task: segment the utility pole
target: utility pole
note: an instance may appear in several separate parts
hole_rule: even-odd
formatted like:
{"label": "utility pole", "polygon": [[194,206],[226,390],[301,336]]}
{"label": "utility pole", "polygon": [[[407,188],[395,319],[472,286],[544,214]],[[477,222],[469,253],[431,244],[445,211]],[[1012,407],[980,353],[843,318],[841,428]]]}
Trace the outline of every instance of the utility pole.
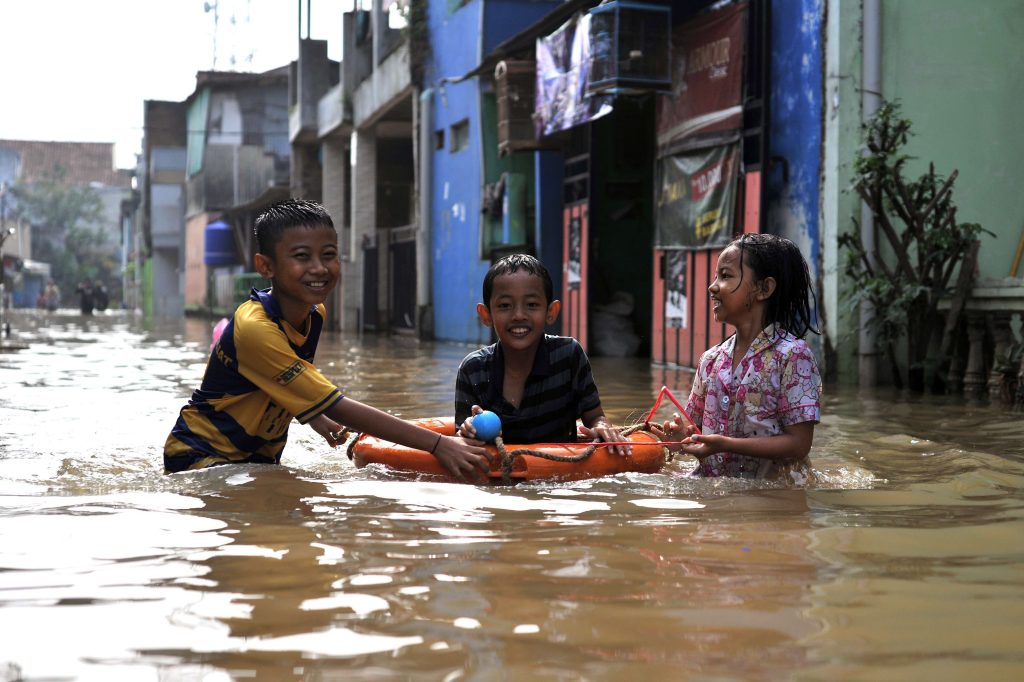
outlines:
{"label": "utility pole", "polygon": [[214,0],[211,2],[204,2],[204,13],[213,12],[214,21],[213,42],[213,51],[212,70],[216,71],[217,67],[217,37],[219,18],[218,0]]}

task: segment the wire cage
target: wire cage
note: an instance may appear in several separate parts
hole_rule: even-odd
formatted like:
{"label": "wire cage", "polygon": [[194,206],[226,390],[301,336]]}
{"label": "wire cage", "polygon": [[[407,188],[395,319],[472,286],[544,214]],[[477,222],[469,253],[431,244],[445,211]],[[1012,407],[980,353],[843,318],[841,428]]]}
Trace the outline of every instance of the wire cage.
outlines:
{"label": "wire cage", "polygon": [[498,142],[499,154],[504,155],[512,151],[539,149],[542,145],[537,141],[533,117],[535,106],[536,72],[536,62],[531,60],[505,60],[498,63],[495,69],[495,77],[497,97],[498,132]]}
{"label": "wire cage", "polygon": [[616,0],[610,0],[591,9],[590,43],[591,47],[588,94],[607,92],[654,91],[671,89],[671,10],[669,6]]}

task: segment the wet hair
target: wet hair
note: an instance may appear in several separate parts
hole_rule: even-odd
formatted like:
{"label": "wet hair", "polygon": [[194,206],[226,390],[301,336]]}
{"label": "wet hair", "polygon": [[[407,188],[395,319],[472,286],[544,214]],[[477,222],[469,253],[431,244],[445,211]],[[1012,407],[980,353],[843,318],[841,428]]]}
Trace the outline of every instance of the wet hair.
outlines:
{"label": "wet hair", "polygon": [[512,254],[502,258],[493,264],[485,275],[483,282],[483,302],[489,309],[494,280],[499,276],[510,274],[522,270],[541,278],[547,303],[549,304],[554,300],[552,279],[548,270],[536,257],[526,254]]}
{"label": "wet hair", "polygon": [[334,230],[334,224],[329,214],[321,204],[307,200],[290,198],[274,204],[263,210],[257,217],[254,224],[254,232],[259,253],[273,257],[274,249],[286,230],[297,227],[327,227]]}
{"label": "wet hair", "polygon": [[[749,267],[752,272],[755,286],[770,277],[775,279],[776,285],[774,292],[766,301],[766,320],[801,339],[809,331],[820,334],[814,323],[816,316],[816,298],[810,277],[808,265],[799,249],[792,241],[776,235],[761,233],[747,233],[732,241],[727,247],[736,247],[740,253],[740,283],[744,275],[744,268]],[[812,317],[812,301],[814,305],[814,316]]]}

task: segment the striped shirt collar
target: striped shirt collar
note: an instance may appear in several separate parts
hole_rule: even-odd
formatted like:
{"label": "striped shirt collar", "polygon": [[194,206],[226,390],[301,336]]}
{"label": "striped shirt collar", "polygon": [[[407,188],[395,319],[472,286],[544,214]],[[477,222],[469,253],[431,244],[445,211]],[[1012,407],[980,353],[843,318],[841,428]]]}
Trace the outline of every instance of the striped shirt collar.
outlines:
{"label": "striped shirt collar", "polygon": [[[490,368],[490,380],[488,390],[491,400],[496,404],[500,401],[504,401],[503,390],[504,386],[505,362],[503,349],[499,340],[495,345],[492,364]],[[528,386],[532,377],[547,376],[551,375],[550,351],[547,334],[544,334],[538,345],[533,364],[526,381]]]}

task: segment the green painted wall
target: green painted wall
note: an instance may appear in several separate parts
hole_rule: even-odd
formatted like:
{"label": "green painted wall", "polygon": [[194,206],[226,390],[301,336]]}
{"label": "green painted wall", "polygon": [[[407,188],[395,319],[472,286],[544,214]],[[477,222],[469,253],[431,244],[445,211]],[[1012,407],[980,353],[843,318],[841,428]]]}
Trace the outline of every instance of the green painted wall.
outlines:
{"label": "green painted wall", "polygon": [[[1024,192],[1021,187],[1024,134],[1016,104],[1024,89],[1024,57],[1017,34],[1024,23],[1024,3],[1019,0],[985,0],[969,4],[958,0],[882,0],[882,94],[885,99],[901,101],[903,114],[912,121],[913,134],[906,151],[916,158],[907,165],[907,175],[913,178],[925,171],[930,161],[943,176],[960,171],[953,190],[961,222],[977,222],[998,236],[984,237],[979,259],[980,278],[1006,278],[1024,226]],[[845,254],[838,251],[835,239],[842,232],[855,230],[861,204],[848,190],[852,175],[852,162],[860,144],[862,27],[862,3],[858,0],[829,0],[827,9],[826,44],[826,115],[822,186],[823,240],[823,272],[822,303],[826,316],[828,373],[843,382],[857,382],[858,316],[842,298],[849,286],[840,272]]]}
{"label": "green painted wall", "polygon": [[[480,106],[482,147],[483,151],[483,183],[497,182],[503,173],[517,174],[525,197],[521,220],[525,226],[526,242],[531,249],[535,248],[532,232],[536,207],[533,162],[533,152],[515,152],[501,157],[498,151],[497,122],[497,101],[494,93],[482,93]],[[488,216],[481,214],[481,227],[485,248],[491,245],[499,246],[501,242],[502,221],[492,219]],[[550,269],[557,264],[545,264]]]}
{"label": "green painted wall", "polygon": [[1021,46],[1021,31],[1024,26],[1024,3],[1019,0],[985,0],[969,3],[953,0],[902,0],[883,3],[883,85],[886,98],[899,97],[915,132],[908,151],[919,159],[910,167],[914,175],[924,171],[931,160],[944,176],[956,169],[960,170],[953,190],[961,221],[978,222],[998,236],[983,239],[979,262],[980,277],[1006,278],[1024,225],[1024,192],[1021,187],[1024,144],[1020,99],[1024,92],[1024,53]]}

